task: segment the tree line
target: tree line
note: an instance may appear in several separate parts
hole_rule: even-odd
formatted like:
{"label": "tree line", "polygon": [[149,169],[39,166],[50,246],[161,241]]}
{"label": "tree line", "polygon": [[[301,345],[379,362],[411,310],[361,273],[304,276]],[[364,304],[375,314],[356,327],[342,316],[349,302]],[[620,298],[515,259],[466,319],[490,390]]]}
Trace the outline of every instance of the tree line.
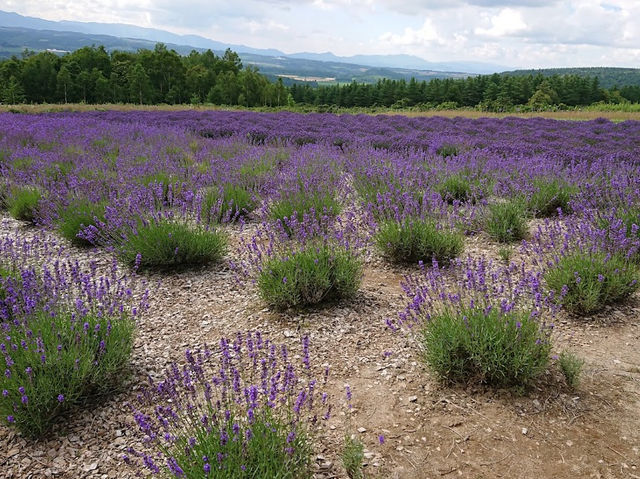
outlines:
{"label": "tree line", "polygon": [[0,100],[5,103],[99,103],[178,104],[207,102],[217,104],[252,106],[281,106],[286,104],[288,92],[282,81],[271,82],[254,68],[244,68],[238,54],[227,49],[221,57],[209,50],[204,52],[192,51],[189,55],[181,56],[173,50],[168,50],[164,44],[158,43],[153,50],[143,49],[136,52],[114,51],[109,54],[103,46],[84,47],[62,56],[47,51],[38,53],[26,51],[21,58],[13,57],[0,63]]}
{"label": "tree line", "polygon": [[576,75],[555,75],[547,78],[540,74],[519,76],[494,74],[458,79],[437,79],[419,82],[412,78],[410,81],[382,79],[375,84],[352,83],[347,85],[318,86],[314,88],[309,85],[291,85],[290,90],[293,100],[297,103],[320,105],[336,105],[342,107],[367,107],[378,106],[402,108],[407,107],[422,106],[426,108],[446,108],[471,107],[489,111],[508,111],[517,106],[523,106],[534,110],[563,105],[571,107],[590,105],[599,102],[617,103],[628,102],[638,102],[640,98],[640,86],[626,86],[619,90],[615,87],[609,90],[601,88],[597,77],[584,77]]}
{"label": "tree line", "polygon": [[374,84],[356,83],[337,85],[326,85],[294,83],[287,87],[281,78],[271,81],[254,67],[244,68],[238,54],[228,49],[220,56],[209,50],[202,52],[194,51],[184,57],[159,42],[153,50],[143,49],[136,52],[114,51],[109,54],[103,46],[84,47],[62,56],[49,52],[24,52],[21,59],[15,56],[0,63],[0,101],[10,104],[25,103],[109,103],[170,104],[203,103],[257,107],[277,107],[298,104],[320,107],[410,107],[441,108],[472,107],[490,111],[508,111],[519,106],[534,109],[544,109],[551,106],[564,105],[571,107],[588,105],[599,102],[640,102],[640,86],[634,85],[605,89],[601,87],[598,78],[572,74],[547,76],[541,74],[513,75],[494,74],[458,79],[436,79],[429,81],[383,79]]}

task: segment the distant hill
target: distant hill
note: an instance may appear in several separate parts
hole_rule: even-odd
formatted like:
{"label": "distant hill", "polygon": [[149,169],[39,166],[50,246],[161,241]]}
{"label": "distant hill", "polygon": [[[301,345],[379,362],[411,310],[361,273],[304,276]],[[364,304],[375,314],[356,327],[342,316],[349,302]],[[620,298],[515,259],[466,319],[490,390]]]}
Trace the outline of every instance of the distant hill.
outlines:
{"label": "distant hill", "polygon": [[0,26],[41,30],[83,33],[89,35],[105,35],[129,39],[146,40],[154,44],[158,42],[175,45],[187,45],[191,47],[224,51],[227,47],[237,52],[250,53],[272,56],[285,55],[281,51],[273,49],[258,49],[240,45],[227,44],[196,35],[180,35],[157,29],[147,28],[124,24],[64,21],[52,21],[31,17],[24,16],[11,12],[0,11]]}
{"label": "distant hill", "polygon": [[329,52],[325,53],[311,53],[306,52],[287,55],[290,58],[296,58],[321,61],[358,64],[379,67],[421,70],[452,71],[460,71],[471,72],[479,74],[488,74],[506,70],[509,68],[502,65],[489,64],[480,62],[430,62],[418,57],[411,55],[398,54],[394,55],[358,55],[346,57],[337,56]]}
{"label": "distant hill", "polygon": [[597,77],[602,88],[609,89],[615,86],[621,87],[624,86],[640,86],[640,69],[628,68],[600,67],[575,67],[573,68],[560,68],[542,69],[520,70],[504,72],[505,75],[511,75],[518,76],[534,74],[535,75],[540,74],[544,76],[563,75],[576,75],[582,77]]}
{"label": "distant hill", "polygon": [[[189,50],[193,48],[220,51],[230,48],[244,58],[246,54],[257,55],[261,57],[288,58],[292,60],[310,60],[318,62],[339,63],[379,68],[388,68],[402,70],[422,70],[430,73],[419,76],[423,78],[433,78],[433,72],[440,72],[439,78],[448,77],[445,72],[467,72],[473,74],[483,74],[504,71],[509,67],[478,62],[430,62],[413,55],[359,55],[348,57],[342,57],[329,53],[302,53],[286,54],[276,49],[264,49],[234,44],[227,44],[196,35],[180,35],[157,29],[140,27],[124,24],[62,21],[58,22],[23,16],[16,13],[0,11],[0,26],[5,27],[43,31],[74,32],[89,35],[106,35],[129,40],[133,39],[164,43],[179,51],[175,46],[186,46]],[[377,73],[373,73],[369,77],[377,77]],[[392,78],[402,78],[396,75]],[[74,49],[70,47],[62,49]]]}
{"label": "distant hill", "polygon": [[[297,81],[310,81],[320,83],[348,83],[354,80],[363,83],[373,83],[382,78],[410,80],[411,76],[423,81],[437,78],[463,78],[474,75],[462,72],[442,72],[430,70],[416,70],[401,68],[372,67],[335,61],[330,62],[303,59],[286,56],[270,56],[244,52],[238,52],[244,65],[251,65],[259,68],[260,72],[273,79],[280,77],[288,84]],[[107,51],[119,50],[124,51],[136,51],[140,49],[153,49],[157,42],[150,40],[129,38],[104,35],[52,30],[38,30],[21,27],[0,27],[0,58],[8,58],[13,55],[20,56],[25,48],[36,51],[50,50],[59,54],[92,45],[103,45]],[[183,55],[187,54],[192,50],[204,51],[204,47],[166,43],[167,47]],[[215,53],[221,55],[226,47],[212,49]]]}

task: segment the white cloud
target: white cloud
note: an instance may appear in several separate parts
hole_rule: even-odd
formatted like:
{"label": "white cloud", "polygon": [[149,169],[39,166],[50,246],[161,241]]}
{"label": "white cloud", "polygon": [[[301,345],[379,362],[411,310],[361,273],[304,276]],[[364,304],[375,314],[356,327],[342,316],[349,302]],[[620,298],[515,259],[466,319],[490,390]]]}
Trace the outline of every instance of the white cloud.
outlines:
{"label": "white cloud", "polygon": [[266,22],[260,22],[255,20],[251,20],[245,23],[245,24],[250,33],[253,34],[268,32],[284,32],[288,31],[290,27],[286,25],[270,20]]}
{"label": "white cloud", "polygon": [[390,32],[386,32],[379,37],[381,41],[390,43],[396,46],[427,46],[436,43],[441,43],[441,39],[431,19],[427,18],[421,28],[415,29],[408,27],[405,28],[402,34],[394,34]]}
{"label": "white cloud", "polygon": [[479,35],[483,35],[493,37],[500,37],[509,35],[526,30],[527,26],[522,17],[522,12],[510,8],[506,8],[490,18],[491,26],[490,28],[477,28],[473,31]]}

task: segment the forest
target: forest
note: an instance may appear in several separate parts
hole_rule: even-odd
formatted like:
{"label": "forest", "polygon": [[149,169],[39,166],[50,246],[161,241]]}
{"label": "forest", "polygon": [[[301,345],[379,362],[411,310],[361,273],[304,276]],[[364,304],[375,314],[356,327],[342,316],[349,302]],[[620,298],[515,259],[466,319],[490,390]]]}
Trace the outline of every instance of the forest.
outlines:
{"label": "forest", "polygon": [[271,81],[254,67],[244,67],[238,55],[229,49],[221,57],[210,50],[204,52],[192,51],[184,57],[159,42],[153,50],[141,49],[136,52],[108,51],[102,46],[87,46],[61,56],[49,51],[39,52],[25,51],[21,57],[14,56],[0,63],[0,102],[7,104],[32,103],[78,103],[193,104],[236,105],[250,107],[290,107],[295,104],[315,106],[321,109],[329,107],[453,108],[472,107],[487,111],[510,111],[517,107],[533,110],[585,106],[600,102],[619,103],[640,101],[640,85],[624,85],[603,89],[597,76],[578,74],[555,74],[549,77],[540,72],[519,75],[507,74],[482,75],[463,79],[435,79],[430,81],[380,80],[374,84],[357,83],[326,85],[311,83],[297,83],[281,78]]}

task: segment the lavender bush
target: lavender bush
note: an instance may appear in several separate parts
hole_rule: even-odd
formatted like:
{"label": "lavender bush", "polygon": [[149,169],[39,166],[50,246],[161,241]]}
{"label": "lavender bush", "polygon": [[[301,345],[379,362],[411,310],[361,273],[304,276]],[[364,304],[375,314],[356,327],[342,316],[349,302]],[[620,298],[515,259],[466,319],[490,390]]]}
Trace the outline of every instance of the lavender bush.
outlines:
{"label": "lavender bush", "polygon": [[73,202],[62,211],[57,222],[58,230],[62,236],[77,246],[90,246],[93,244],[82,234],[84,230],[91,227],[95,227],[100,223],[105,221],[104,213],[106,204],[104,202],[94,203],[84,200]]}
{"label": "lavender bush", "polygon": [[174,365],[160,382],[151,381],[132,406],[135,419],[153,452],[149,453],[130,450],[124,460],[141,464],[153,473],[186,478],[216,477],[225,478],[263,477],[278,478],[301,478],[310,476],[314,432],[331,413],[328,395],[320,390],[326,385],[328,369],[323,378],[314,378],[311,372],[308,337],[302,340],[301,361],[296,361],[287,347],[273,343],[258,333],[239,334],[233,339],[221,339],[217,350],[187,351],[185,366]]}
{"label": "lavender bush", "polygon": [[554,179],[536,178],[533,182],[534,190],[528,200],[528,209],[537,217],[548,217],[557,215],[559,210],[566,214],[570,212],[570,202],[573,195],[577,192],[577,188],[560,179]]}
{"label": "lavender bush", "polygon": [[[528,271],[521,265],[497,266],[485,259],[475,260],[469,259],[464,262],[459,260],[447,269],[440,268],[437,263],[418,276],[408,277],[403,286],[412,299],[406,311],[400,315],[400,324],[410,325],[417,324],[420,329],[420,342],[425,362],[437,377],[450,382],[480,382],[500,387],[507,386],[525,387],[544,371],[548,365],[551,346],[549,337],[550,329],[543,316],[554,311],[551,297],[544,295],[540,281],[540,274]],[[392,328],[398,327],[390,322]]]}
{"label": "lavender bush", "polygon": [[227,242],[223,232],[208,230],[203,227],[191,227],[184,223],[168,219],[159,219],[141,223],[134,231],[130,232],[122,242],[116,246],[116,251],[119,258],[126,264],[133,267],[145,269],[170,270],[204,265],[220,262],[226,250]]}
{"label": "lavender bush", "polygon": [[263,263],[257,279],[257,283],[260,294],[265,303],[276,309],[283,309],[310,306],[340,299],[347,299],[355,295],[359,288],[362,275],[362,266],[360,261],[351,251],[328,244],[307,243],[302,249],[293,250],[285,256],[270,258]]}
{"label": "lavender bush", "polygon": [[591,253],[587,252],[576,252],[560,257],[554,267],[546,272],[545,279],[548,286],[556,295],[559,301],[567,311],[579,315],[589,315],[601,310],[608,305],[618,303],[626,298],[638,289],[638,281],[640,273],[637,266],[618,254],[613,255],[602,252]]}
{"label": "lavender bush", "polygon": [[202,200],[201,215],[202,219],[205,224],[221,222],[222,221],[226,222],[235,221],[244,216],[252,212],[256,207],[256,201],[257,199],[250,189],[241,185],[226,184],[221,188],[210,188],[204,194]]}
{"label": "lavender bush", "polygon": [[120,387],[126,377],[133,340],[135,317],[146,302],[145,296],[139,305],[133,307],[132,279],[121,275],[114,263],[107,274],[99,275],[96,263],[83,267],[77,262],[61,259],[62,250],[48,246],[46,238],[37,238],[29,242],[17,242],[7,238],[0,243],[4,262],[0,282],[0,326],[2,333],[0,348],[5,364],[4,374],[0,378],[0,415],[6,424],[15,427],[27,436],[39,437],[49,431],[59,416],[83,403]]}
{"label": "lavender bush", "polygon": [[[174,112],[132,112],[110,111],[40,115],[0,114],[4,132],[0,140],[2,183],[20,188],[36,188],[43,193],[33,218],[39,225],[56,229],[71,201],[106,205],[103,219],[74,236],[116,251],[135,237],[140,224],[168,219],[199,231],[218,221],[238,223],[223,226],[230,231],[242,228],[246,222],[262,221],[275,241],[261,254],[243,249],[238,263],[252,263],[250,277],[255,281],[265,261],[302,249],[311,238],[355,251],[370,250],[380,225],[389,220],[401,224],[411,218],[432,219],[445,230],[459,228],[471,236],[485,229],[487,216],[495,216],[495,237],[516,241],[523,230],[516,214],[492,214],[493,205],[524,201],[529,214],[537,215],[542,234],[535,230],[522,251],[544,272],[561,257],[581,248],[636,260],[640,246],[633,209],[640,200],[640,176],[635,155],[640,133],[639,122],[612,123],[602,120],[576,123],[537,119],[453,119],[349,115],[194,111]],[[173,269],[179,255],[190,247],[162,235],[164,263]],[[139,252],[144,260],[155,253],[134,247],[127,260],[134,264]]]}

